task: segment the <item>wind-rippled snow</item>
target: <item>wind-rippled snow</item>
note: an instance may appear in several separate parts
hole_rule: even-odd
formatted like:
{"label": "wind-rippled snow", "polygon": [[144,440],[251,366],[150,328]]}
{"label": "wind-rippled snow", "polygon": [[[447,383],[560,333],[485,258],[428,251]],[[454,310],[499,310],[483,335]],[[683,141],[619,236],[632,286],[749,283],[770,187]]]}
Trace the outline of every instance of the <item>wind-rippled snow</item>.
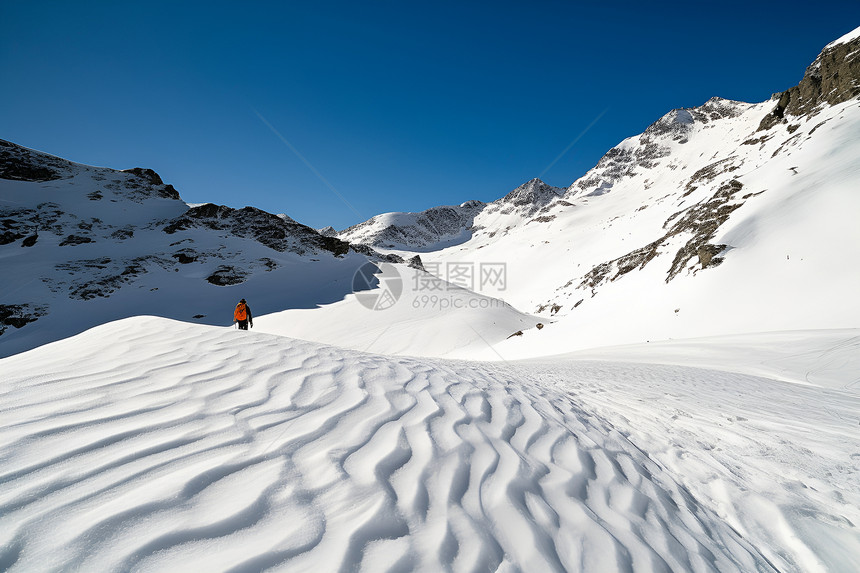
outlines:
{"label": "wind-rippled snow", "polygon": [[857,433],[860,399],[856,393],[776,382],[743,374],[683,367],[566,360],[489,364],[370,355],[275,336],[140,317],[117,322],[0,361],[4,377],[0,395],[0,569],[12,571],[257,571],[266,569],[292,571],[705,571],[838,570],[860,555],[857,471]]}

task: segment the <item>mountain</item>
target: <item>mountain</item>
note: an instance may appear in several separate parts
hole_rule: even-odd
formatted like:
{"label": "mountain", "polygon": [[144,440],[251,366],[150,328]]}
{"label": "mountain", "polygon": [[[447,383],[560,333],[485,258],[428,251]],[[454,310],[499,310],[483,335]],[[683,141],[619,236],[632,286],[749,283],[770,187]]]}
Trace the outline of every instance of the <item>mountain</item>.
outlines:
{"label": "mountain", "polygon": [[347,242],[321,234],[284,216],[276,216],[251,207],[238,209],[210,204],[190,206],[153,170],[137,168],[123,171],[81,165],[0,140],[0,251],[4,272],[0,280],[0,355],[7,355],[69,335],[109,320],[140,314],[152,314],[210,324],[229,324],[232,305],[242,296],[249,299],[256,314],[335,301],[352,291],[352,278],[357,268],[369,260],[399,260],[394,257],[382,257],[366,247],[351,248]]}
{"label": "mountain", "polygon": [[[3,326],[2,350],[75,334],[0,360],[0,570],[5,571],[697,571],[855,571],[860,560],[860,438],[860,337],[856,284],[860,103],[855,90],[859,29],[825,48],[799,86],[758,105],[714,99],[699,107],[672,111],[643,133],[614,147],[591,172],[563,191],[534,182],[477,211],[458,244],[417,254],[434,236],[413,235],[426,243],[407,265],[392,263],[369,247],[325,238],[284,215],[209,205],[190,207],[151,170],[118,171],[82,166],[5,143],[0,147]],[[237,296],[251,299],[260,326],[249,332],[226,329]],[[526,315],[482,292],[488,288],[538,310],[544,318]],[[678,334],[732,329],[743,334],[667,341]],[[556,351],[627,339],[642,342],[539,357]],[[287,337],[297,331],[339,347]],[[441,355],[495,360],[441,360]],[[307,308],[267,312],[304,303]],[[131,316],[146,312],[180,317]]]}
{"label": "mountain", "polygon": [[551,186],[536,178],[518,187],[500,199],[488,204],[475,200],[468,201],[458,206],[444,206],[432,208],[418,213],[389,213],[376,216],[369,220],[351,227],[337,234],[339,238],[354,243],[366,244],[376,248],[422,252],[433,251],[467,242],[486,228],[496,229],[502,220],[508,222],[509,228],[532,218],[548,205],[562,196],[564,189]]}
{"label": "mountain", "polygon": [[[850,262],[860,257],[860,228],[855,221],[860,205],[856,184],[860,179],[860,29],[824,47],[797,85],[757,105],[714,97],[698,107],[671,110],[639,135],[628,138],[607,152],[594,168],[565,189],[556,190],[534,179],[496,202],[481,206],[465,221],[449,216],[445,230],[424,241],[386,241],[383,237],[398,234],[413,237],[414,217],[401,225],[397,215],[386,215],[340,233],[339,237],[394,249],[403,256],[419,251],[425,267],[445,279],[451,267],[504,265],[508,277],[503,292],[492,291],[515,307],[541,316],[547,328],[529,331],[496,347],[488,356],[522,357],[603,345],[748,332],[853,327],[860,323],[860,303],[854,293],[860,281],[860,268]],[[449,245],[438,239],[455,236],[460,239]]]}
{"label": "mountain", "polygon": [[440,206],[417,213],[389,213],[378,215],[362,223],[352,226],[336,235],[341,239],[385,249],[400,249],[416,251],[429,251],[464,242],[469,238],[475,215],[485,206],[480,201],[469,201],[457,206]]}

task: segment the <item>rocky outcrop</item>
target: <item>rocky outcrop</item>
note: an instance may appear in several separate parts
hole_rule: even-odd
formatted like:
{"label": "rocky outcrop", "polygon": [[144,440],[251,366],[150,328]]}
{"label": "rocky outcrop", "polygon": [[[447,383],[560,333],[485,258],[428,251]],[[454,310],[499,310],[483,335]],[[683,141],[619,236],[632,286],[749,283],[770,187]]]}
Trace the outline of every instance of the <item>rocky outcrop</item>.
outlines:
{"label": "rocky outcrop", "polygon": [[86,236],[72,235],[67,235],[59,244],[59,246],[77,245],[89,243],[93,242],[92,238]]}
{"label": "rocky outcrop", "polygon": [[421,271],[427,271],[424,267],[423,263],[419,255],[416,255],[408,259],[407,263],[409,267]]}
{"label": "rocky outcrop", "polygon": [[153,185],[163,185],[164,183],[160,176],[152,169],[136,167],[131,169],[123,170],[121,171],[125,173],[130,173],[143,179]]}
{"label": "rocky outcrop", "polygon": [[594,290],[602,283],[615,281],[633,270],[641,269],[658,256],[674,237],[682,236],[689,237],[686,242],[676,253],[665,280],[668,283],[688,267],[691,260],[696,256],[702,269],[716,266],[723,262],[722,253],[728,249],[728,245],[715,245],[710,243],[719,229],[728,219],[732,212],[741,207],[749,196],[737,197],[744,186],[739,180],[733,178],[724,183],[708,200],[701,202],[670,217],[664,225],[666,232],[662,237],[646,245],[615,259],[599,264],[586,274],[578,288]]}
{"label": "rocky outcrop", "polygon": [[62,170],[72,164],[58,158],[37,152],[4,140],[0,140],[0,179],[36,182],[42,182],[54,180],[63,177]]}
{"label": "rocky outcrop", "polygon": [[498,210],[503,213],[510,213],[515,210],[522,213],[523,217],[530,217],[554,200],[559,198],[564,194],[565,189],[549,185],[538,178],[534,178],[513,190],[502,198],[490,204],[488,211]]}
{"label": "rocky outcrop", "polygon": [[218,267],[216,271],[211,274],[206,280],[210,283],[217,286],[226,286],[240,284],[245,281],[247,274],[243,271],[232,266],[227,265],[223,265]]}
{"label": "rocky outcrop", "polygon": [[163,198],[179,200],[180,196],[177,190],[171,184],[165,184],[159,175],[152,169],[136,167],[128,170],[123,170],[122,172],[134,175],[142,179],[152,186],[159,187],[157,190],[158,196]]}
{"label": "rocky outcrop", "polygon": [[268,247],[280,252],[288,251],[303,254],[319,250],[331,252],[336,256],[345,255],[349,250],[349,244],[335,237],[324,237],[312,228],[298,223],[289,218],[284,218],[253,207],[246,207],[239,209],[209,203],[190,208],[187,212],[168,223],[163,229],[164,233],[173,234],[183,230],[199,227],[228,232],[234,236],[255,240]]}
{"label": "rocky outcrop", "polygon": [[35,305],[34,304],[0,304],[0,336],[10,327],[19,329],[45,315],[48,309],[46,305]]}
{"label": "rocky outcrop", "polygon": [[786,120],[786,115],[793,116],[814,115],[825,105],[836,105],[860,97],[860,36],[852,40],[828,45],[808,68],[799,84],[774,96],[778,104],[761,122],[759,130],[766,130]]}

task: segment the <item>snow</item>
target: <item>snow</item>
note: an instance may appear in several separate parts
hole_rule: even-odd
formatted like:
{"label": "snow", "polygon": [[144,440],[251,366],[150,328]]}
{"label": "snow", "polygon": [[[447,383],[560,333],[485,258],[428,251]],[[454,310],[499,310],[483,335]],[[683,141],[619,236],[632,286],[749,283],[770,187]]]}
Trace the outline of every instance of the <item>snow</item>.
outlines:
{"label": "snow", "polygon": [[824,49],[826,50],[834,46],[841,44],[850,42],[860,37],[860,27],[858,27],[853,30],[827,45]]}
{"label": "snow", "polygon": [[314,309],[292,309],[255,318],[254,326],[257,331],[321,342],[355,350],[407,355],[474,359],[481,356],[498,360],[492,347],[517,332],[532,328],[541,320],[518,311],[497,298],[486,296],[433,277],[421,271],[398,265],[384,265],[393,272],[403,289],[393,306],[379,310],[368,308],[360,299],[364,296],[377,296],[383,289],[379,287],[363,294],[349,294],[341,301]]}
{"label": "snow", "polygon": [[[696,571],[849,570],[860,554],[860,483],[857,434],[860,400],[856,387],[840,390],[712,369],[563,358],[509,363],[476,363],[365,354],[257,332],[188,324],[152,317],[135,317],[99,326],[80,335],[0,360],[4,380],[0,394],[0,568],[7,571],[100,570],[359,570]],[[744,341],[722,341],[723,360],[751,355]],[[857,376],[854,364],[831,365],[843,377]],[[780,342],[760,340],[760,348],[778,354]],[[812,336],[809,352],[820,349],[826,338]],[[803,350],[803,336],[797,333],[791,351]],[[802,353],[791,368],[804,369]]]}
{"label": "snow", "polygon": [[[657,144],[667,151],[651,160],[652,168],[633,163],[634,174],[608,178],[606,167],[585,176],[583,189],[574,184],[562,204],[550,207],[547,223],[496,221],[485,212],[476,217],[475,226],[482,229],[466,244],[420,255],[426,267],[444,270],[449,263],[505,263],[509,285],[504,293],[491,293],[520,310],[538,315],[547,326],[496,345],[494,353],[510,360],[605,346],[772,331],[854,328],[860,325],[860,301],[854,293],[860,281],[860,267],[849,262],[860,257],[860,231],[853,214],[860,212],[860,198],[855,191],[860,174],[860,141],[855,137],[860,120],[860,107],[855,100],[829,108],[812,118],[799,118],[795,132],[780,124],[769,134],[755,131],[773,102],[753,105],[722,101],[738,114],[704,124],[684,124],[684,144],[673,131],[648,137],[646,146],[633,137],[618,145],[622,158]],[[728,204],[741,204],[718,229],[710,243],[728,245],[723,264],[703,270],[696,256],[669,282],[666,277],[677,251],[692,237],[687,232],[668,238],[648,264],[593,289],[581,285],[596,266],[636,251],[665,235],[675,215],[705,202],[733,178],[744,186]],[[716,163],[717,176],[689,185],[696,172]],[[743,143],[765,135],[770,137],[761,143]],[[562,310],[549,312],[554,304]]]}
{"label": "snow", "polygon": [[[379,262],[369,278],[366,256],[318,251],[297,239],[283,252],[218,225],[163,230],[189,206],[151,186],[127,185],[132,175],[49,159],[64,178],[45,182],[2,181],[3,208],[41,210],[37,245],[24,249],[19,236],[1,247],[3,304],[44,303],[51,311],[33,323],[0,335],[0,571],[27,571],[855,571],[860,555],[860,298],[860,227],[856,226],[860,107],[855,100],[758,131],[775,102],[748,104],[715,98],[700,107],[671,111],[640,135],[626,139],[566,191],[533,179],[497,201],[380,216],[338,234],[395,249],[406,258],[419,253],[427,272]],[[78,300],[73,289],[102,284],[136,260],[146,268],[116,290]],[[240,296],[255,310],[254,329],[247,333],[226,327]],[[214,286],[205,277],[226,263],[247,273],[240,285]],[[708,267],[694,253],[699,246],[713,247],[723,263]],[[59,247],[71,228],[95,241]],[[483,268],[502,269],[504,280],[484,281]],[[692,256],[670,275],[692,237]],[[133,230],[133,240],[111,238],[124,225]],[[198,257],[188,264],[173,260],[179,250]],[[859,28],[831,45],[857,38]]]}

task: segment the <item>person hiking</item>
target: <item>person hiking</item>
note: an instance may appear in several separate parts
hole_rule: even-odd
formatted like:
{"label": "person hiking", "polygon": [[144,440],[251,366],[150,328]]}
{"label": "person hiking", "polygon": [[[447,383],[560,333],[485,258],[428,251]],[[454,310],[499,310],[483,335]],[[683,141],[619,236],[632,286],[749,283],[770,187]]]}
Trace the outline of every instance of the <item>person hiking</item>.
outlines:
{"label": "person hiking", "polygon": [[249,326],[253,329],[253,322],[251,310],[248,306],[245,299],[243,297],[237,305],[234,311],[234,323],[238,323],[238,328],[242,330],[248,330]]}

